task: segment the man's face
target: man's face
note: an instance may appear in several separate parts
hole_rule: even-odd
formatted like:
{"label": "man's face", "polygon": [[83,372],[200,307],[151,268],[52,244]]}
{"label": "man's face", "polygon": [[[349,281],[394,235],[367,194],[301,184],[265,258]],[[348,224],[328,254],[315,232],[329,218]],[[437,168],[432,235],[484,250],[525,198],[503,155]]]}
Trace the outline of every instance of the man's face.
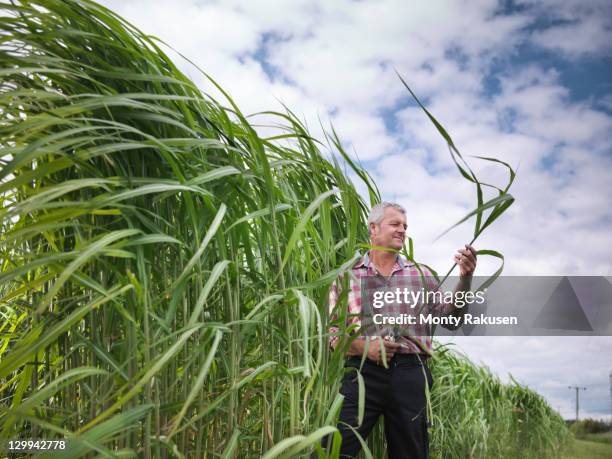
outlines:
{"label": "man's face", "polygon": [[370,223],[371,237],[373,245],[385,247],[399,250],[403,247],[406,233],[407,224],[406,215],[394,208],[389,207],[385,209],[383,220],[378,224]]}

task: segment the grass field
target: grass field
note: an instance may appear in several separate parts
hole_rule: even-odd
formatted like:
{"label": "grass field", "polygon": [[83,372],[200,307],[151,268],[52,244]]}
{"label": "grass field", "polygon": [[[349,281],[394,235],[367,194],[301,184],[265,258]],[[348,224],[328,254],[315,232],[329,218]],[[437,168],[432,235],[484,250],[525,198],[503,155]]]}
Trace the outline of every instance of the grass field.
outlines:
{"label": "grass field", "polygon": [[612,435],[608,434],[588,434],[585,439],[573,439],[567,451],[562,455],[562,459],[612,459]]}
{"label": "grass field", "polygon": [[601,443],[612,445],[612,433],[608,432],[609,433],[590,434],[586,434],[580,438],[582,440]]}

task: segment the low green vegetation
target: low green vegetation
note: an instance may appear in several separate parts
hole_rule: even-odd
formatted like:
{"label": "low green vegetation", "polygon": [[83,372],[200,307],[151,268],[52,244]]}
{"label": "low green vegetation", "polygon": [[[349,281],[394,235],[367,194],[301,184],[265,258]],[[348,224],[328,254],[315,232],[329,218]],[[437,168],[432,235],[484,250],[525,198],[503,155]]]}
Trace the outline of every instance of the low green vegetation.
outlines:
{"label": "low green vegetation", "polygon": [[577,422],[573,421],[569,421],[569,430],[573,437],[568,449],[563,457],[564,459],[583,458],[612,458],[612,432],[610,428],[610,424],[599,420],[591,419],[582,419]]}
{"label": "low green vegetation", "polygon": [[581,419],[577,421],[574,420],[568,421],[569,427],[571,432],[578,438],[583,438],[591,434],[612,434],[612,427],[609,423],[599,420],[589,418],[585,419]]}
{"label": "low green vegetation", "polygon": [[[326,300],[329,283],[355,262],[367,239],[365,213],[381,196],[368,174],[351,161],[333,130],[323,142],[315,140],[292,112],[265,114],[279,125],[277,134],[262,138],[228,95],[221,103],[205,96],[174,65],[152,39],[106,9],[90,1],[21,1],[2,4],[0,18],[2,77],[0,85],[0,254],[0,438],[68,438],[72,447],[60,457],[224,457],[295,457],[313,450],[323,436],[335,432],[335,420],[342,401],[337,393],[344,357],[328,350]],[[437,457],[554,457],[567,435],[567,429],[541,397],[521,385],[503,385],[484,368],[441,348],[434,361],[432,450]],[[507,191],[515,174],[489,201],[484,200],[483,186],[463,161],[445,131],[439,126],[464,177],[477,188],[474,239],[513,203]],[[380,431],[369,440],[372,457],[382,457],[384,445]],[[347,174],[367,190],[370,202],[366,204]],[[481,253],[503,258],[491,250]]]}
{"label": "low green vegetation", "polygon": [[608,459],[612,458],[612,447],[609,443],[601,442],[594,440],[589,440],[575,439],[570,442],[568,447],[561,456],[562,459]]}
{"label": "low green vegetation", "polygon": [[531,458],[558,457],[570,438],[564,421],[539,394],[517,383],[503,385],[486,367],[473,365],[468,359],[446,349],[438,349],[432,372],[435,379],[432,396],[434,417],[432,448],[434,454],[441,458],[455,458],[478,457]]}
{"label": "low green vegetation", "polygon": [[590,434],[586,434],[580,439],[583,439],[587,441],[596,442],[612,445],[612,433],[608,432],[609,433]]}

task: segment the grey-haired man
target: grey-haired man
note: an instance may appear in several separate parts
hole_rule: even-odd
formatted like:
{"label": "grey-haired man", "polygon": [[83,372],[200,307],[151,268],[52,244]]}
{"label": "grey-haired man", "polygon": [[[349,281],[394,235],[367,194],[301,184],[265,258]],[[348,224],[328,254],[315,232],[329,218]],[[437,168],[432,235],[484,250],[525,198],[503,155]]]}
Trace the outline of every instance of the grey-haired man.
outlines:
{"label": "grey-haired man", "polygon": [[[429,458],[429,445],[426,414],[426,385],[433,386],[433,380],[426,361],[431,353],[432,343],[429,335],[418,340],[413,336],[382,336],[381,339],[371,339],[353,338],[347,353],[346,367],[361,368],[361,375],[365,384],[365,410],[362,423],[358,425],[359,386],[355,371],[345,372],[340,391],[344,398],[339,418],[338,428],[342,436],[341,457],[354,457],[361,449],[361,443],[355,432],[365,441],[381,414],[384,416],[384,423],[389,459]],[[372,248],[352,269],[348,297],[349,323],[360,325],[361,301],[361,279],[368,276],[392,279],[396,276],[409,276],[405,281],[420,283],[421,277],[417,267],[399,254],[404,245],[407,227],[406,211],[398,204],[384,202],[373,207],[368,220],[371,243]],[[458,251],[454,258],[460,269],[460,279],[454,291],[469,291],[471,286],[471,278],[476,267],[476,249],[467,245]],[[340,293],[340,283],[335,281],[330,290],[329,307],[333,322],[337,315],[335,309]],[[443,315],[453,315],[461,319],[467,308],[457,308],[450,303],[437,306],[437,313]],[[422,269],[429,289],[438,288],[433,275],[426,269]],[[330,344],[334,349],[339,339],[337,325],[330,328]],[[362,367],[361,362],[367,346],[367,357]],[[383,362],[383,354],[386,359],[386,367]],[[327,445],[328,438],[322,444]]]}

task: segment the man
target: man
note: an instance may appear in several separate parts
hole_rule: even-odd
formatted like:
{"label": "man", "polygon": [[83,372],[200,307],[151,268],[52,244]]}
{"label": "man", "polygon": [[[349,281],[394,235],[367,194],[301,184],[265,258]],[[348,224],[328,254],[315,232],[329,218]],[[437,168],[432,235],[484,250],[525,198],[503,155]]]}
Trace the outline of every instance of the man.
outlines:
{"label": "man", "polygon": [[[426,412],[426,384],[431,388],[433,381],[425,361],[431,353],[432,342],[428,332],[422,336],[403,336],[361,337],[353,339],[347,353],[346,367],[354,367],[343,376],[340,392],[345,396],[339,418],[338,428],[342,437],[340,457],[354,457],[361,449],[361,443],[355,431],[365,440],[381,414],[383,414],[388,453],[390,459],[428,458],[429,452]],[[398,254],[404,245],[407,227],[406,212],[399,204],[382,202],[372,208],[368,221],[372,249],[353,267],[348,294],[348,314],[347,325],[354,324],[361,325],[359,316],[362,306],[361,280],[366,276],[393,278],[397,276],[409,276],[398,280],[420,285],[421,276],[417,267]],[[471,279],[476,266],[476,250],[467,244],[464,249],[459,249],[454,258],[459,267],[460,280],[454,291],[470,291]],[[362,423],[358,425],[359,385],[356,373],[360,367],[365,387],[365,410]],[[466,308],[457,308],[451,303],[433,305],[433,311],[439,315],[453,315],[462,318]],[[331,286],[329,306],[333,321],[337,316],[336,306],[342,285],[338,280]],[[435,289],[437,285],[429,270],[422,268],[429,289]],[[330,344],[334,349],[339,340],[338,327],[334,325],[331,329]],[[367,351],[365,362],[361,367],[362,357]],[[324,447],[330,439],[323,441]]]}

